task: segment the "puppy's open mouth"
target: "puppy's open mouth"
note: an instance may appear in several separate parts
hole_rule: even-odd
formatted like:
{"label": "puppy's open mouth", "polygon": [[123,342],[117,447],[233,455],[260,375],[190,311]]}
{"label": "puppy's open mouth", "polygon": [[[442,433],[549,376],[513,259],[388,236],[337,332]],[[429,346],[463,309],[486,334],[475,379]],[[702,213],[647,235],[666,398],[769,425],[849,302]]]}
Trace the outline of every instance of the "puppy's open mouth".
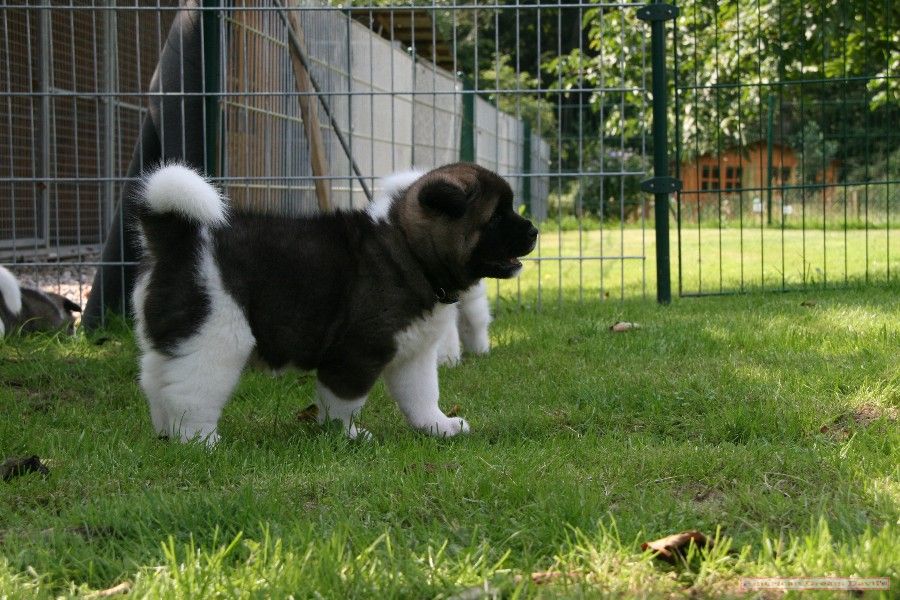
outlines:
{"label": "puppy's open mouth", "polygon": [[513,272],[523,267],[520,257],[530,254],[536,246],[537,241],[535,238],[530,244],[528,248],[516,255],[494,261],[490,263],[493,266],[505,271]]}
{"label": "puppy's open mouth", "polygon": [[531,239],[527,246],[516,249],[507,248],[506,251],[515,252],[513,255],[484,262],[483,267],[487,271],[481,276],[485,276],[504,279],[513,277],[519,273],[523,266],[521,258],[532,252],[536,246],[536,239]]}
{"label": "puppy's open mouth", "polygon": [[492,261],[486,263],[493,272],[492,277],[507,278],[514,276],[522,267],[522,262],[516,257],[509,257],[509,258]]}
{"label": "puppy's open mouth", "polygon": [[491,264],[503,268],[518,268],[522,267],[522,264],[518,257],[513,256],[506,259],[495,261]]}

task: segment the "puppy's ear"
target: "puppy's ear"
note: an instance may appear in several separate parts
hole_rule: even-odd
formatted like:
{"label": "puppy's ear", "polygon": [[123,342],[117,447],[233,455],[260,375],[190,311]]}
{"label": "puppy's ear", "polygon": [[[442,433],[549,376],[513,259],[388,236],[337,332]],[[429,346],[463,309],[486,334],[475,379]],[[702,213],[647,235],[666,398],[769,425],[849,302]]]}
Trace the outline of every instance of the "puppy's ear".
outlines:
{"label": "puppy's ear", "polygon": [[83,309],[79,305],[66,298],[65,298],[63,302],[63,308],[70,312],[74,312],[81,313]]}
{"label": "puppy's ear", "polygon": [[423,207],[433,210],[454,219],[462,217],[465,212],[467,204],[467,196],[464,190],[453,184],[439,178],[425,184],[419,192],[418,198]]}

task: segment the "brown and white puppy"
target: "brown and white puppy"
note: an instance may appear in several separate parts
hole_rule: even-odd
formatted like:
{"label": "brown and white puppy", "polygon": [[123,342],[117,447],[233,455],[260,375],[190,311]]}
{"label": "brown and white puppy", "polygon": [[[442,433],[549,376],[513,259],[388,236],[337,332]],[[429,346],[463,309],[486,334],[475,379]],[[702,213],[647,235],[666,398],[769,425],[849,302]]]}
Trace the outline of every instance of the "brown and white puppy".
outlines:
{"label": "brown and white puppy", "polygon": [[[480,280],[459,294],[456,318],[448,321],[447,328],[439,342],[437,359],[439,364],[455,365],[461,360],[462,350],[474,354],[486,354],[490,351],[489,326],[492,320],[485,281]],[[386,220],[393,202],[404,195],[409,188],[427,172],[423,170],[415,168],[410,170],[398,172],[384,178],[379,182],[378,191],[366,210],[373,218]]]}
{"label": "brown and white puppy", "polygon": [[0,337],[15,331],[26,333],[45,331],[64,330],[68,333],[74,333],[75,321],[75,313],[81,313],[81,307],[59,294],[21,287],[18,281],[10,271],[0,265],[0,316]]}
{"label": "brown and white puppy", "polygon": [[501,177],[474,164],[459,163],[435,169],[419,178],[398,197],[383,216],[356,211],[306,217],[289,217],[229,211],[222,196],[198,174],[180,165],[165,166],[148,177],[138,213],[146,250],[134,295],[138,340],[142,350],[140,382],[149,402],[152,422],[157,433],[215,443],[220,415],[252,351],[271,368],[294,367],[317,372],[317,401],[320,421],[340,420],[349,436],[369,435],[355,424],[372,386],[381,375],[411,426],[441,437],[469,431],[464,419],[447,417],[438,407],[437,348],[448,321],[456,316],[455,299],[483,277],[512,277],[522,268],[519,259],[535,247],[537,230],[513,210],[511,188]]}

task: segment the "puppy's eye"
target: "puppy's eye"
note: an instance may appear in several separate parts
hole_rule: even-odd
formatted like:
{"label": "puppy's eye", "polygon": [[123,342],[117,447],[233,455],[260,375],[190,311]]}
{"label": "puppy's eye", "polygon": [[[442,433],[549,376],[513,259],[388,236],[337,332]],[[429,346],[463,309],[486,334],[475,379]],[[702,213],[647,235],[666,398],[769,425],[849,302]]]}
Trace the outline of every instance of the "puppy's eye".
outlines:
{"label": "puppy's eye", "polygon": [[488,224],[490,226],[494,226],[498,225],[502,218],[501,212],[497,211],[496,212],[492,214],[491,218],[489,219]]}

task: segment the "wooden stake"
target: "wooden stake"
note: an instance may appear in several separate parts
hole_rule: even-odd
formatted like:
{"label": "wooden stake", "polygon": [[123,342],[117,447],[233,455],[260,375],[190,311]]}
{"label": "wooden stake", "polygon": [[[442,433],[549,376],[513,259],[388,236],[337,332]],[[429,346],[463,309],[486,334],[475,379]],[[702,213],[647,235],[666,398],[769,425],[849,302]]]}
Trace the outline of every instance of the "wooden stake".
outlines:
{"label": "wooden stake", "polygon": [[[298,96],[302,119],[310,151],[310,161],[312,172],[316,178],[314,181],[319,209],[323,212],[330,212],[332,208],[330,197],[329,180],[322,178],[327,175],[328,169],[325,150],[319,125],[316,96],[312,95],[314,91],[310,76],[301,58],[300,53],[293,43],[288,43],[293,69],[298,90],[302,95]],[[291,29],[301,49],[305,54],[305,41],[299,18],[296,10],[286,10]]]}

